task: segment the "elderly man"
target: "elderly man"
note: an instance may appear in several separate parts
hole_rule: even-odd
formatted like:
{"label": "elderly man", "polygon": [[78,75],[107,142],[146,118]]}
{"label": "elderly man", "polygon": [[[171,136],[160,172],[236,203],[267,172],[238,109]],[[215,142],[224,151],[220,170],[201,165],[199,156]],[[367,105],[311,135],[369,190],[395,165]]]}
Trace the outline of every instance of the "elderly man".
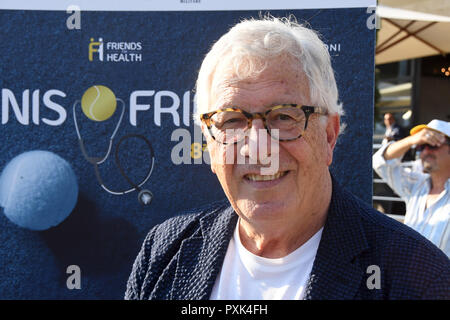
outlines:
{"label": "elderly man", "polygon": [[[450,258],[450,122],[434,119],[427,125],[419,125],[412,129],[409,137],[383,147],[373,155],[373,167],[395,192],[405,200],[407,207],[405,218],[405,224],[418,231],[446,253]],[[421,151],[420,156],[424,173],[411,170],[401,165],[400,160],[407,151],[413,147]]]}
{"label": "elderly man", "polygon": [[[202,63],[197,82],[197,104],[211,159],[211,169],[217,176],[228,199],[168,220],[150,231],[135,262],[127,286],[125,299],[355,299],[450,298],[450,261],[441,251],[413,230],[380,214],[341,188],[328,172],[340,127],[341,106],[337,104],[338,94],[328,51],[313,31],[284,19],[269,18],[241,22],[218,40]],[[278,163],[268,173],[268,158]]]}

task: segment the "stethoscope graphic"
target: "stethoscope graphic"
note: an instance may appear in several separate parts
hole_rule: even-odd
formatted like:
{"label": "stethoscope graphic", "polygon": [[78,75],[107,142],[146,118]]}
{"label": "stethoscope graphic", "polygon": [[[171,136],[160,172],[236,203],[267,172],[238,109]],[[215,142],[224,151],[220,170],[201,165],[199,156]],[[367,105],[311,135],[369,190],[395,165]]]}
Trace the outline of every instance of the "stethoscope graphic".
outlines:
{"label": "stethoscope graphic", "polygon": [[[97,180],[103,189],[109,193],[115,195],[123,195],[134,191],[138,191],[138,199],[141,204],[146,205],[150,204],[153,198],[153,194],[149,190],[140,188],[149,180],[153,170],[155,161],[153,148],[149,140],[145,136],[138,134],[129,134],[122,137],[117,144],[115,148],[115,161],[120,173],[131,186],[132,188],[122,191],[114,191],[105,186],[100,174],[98,166],[105,162],[109,156],[112,149],[113,141],[121,124],[125,110],[125,103],[119,98],[115,99],[120,102],[122,109],[120,117],[112,134],[109,140],[109,144],[108,149],[104,157],[93,157],[89,156],[85,148],[85,146],[79,130],[76,114],[76,108],[79,103],[81,105],[80,99],[74,102],[73,109],[73,117],[76,131],[81,151],[86,160],[93,165]],[[119,154],[120,146],[125,140],[130,138],[138,138],[144,141],[150,151],[151,165],[144,179],[139,183],[135,183],[127,176],[120,163],[119,158]]]}

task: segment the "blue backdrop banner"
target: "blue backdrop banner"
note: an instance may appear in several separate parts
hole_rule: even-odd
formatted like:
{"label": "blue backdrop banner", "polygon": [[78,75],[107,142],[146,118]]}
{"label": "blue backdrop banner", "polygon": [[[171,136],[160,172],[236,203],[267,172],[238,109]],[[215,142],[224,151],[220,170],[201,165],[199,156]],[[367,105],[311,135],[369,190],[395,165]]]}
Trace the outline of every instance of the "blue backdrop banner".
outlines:
{"label": "blue backdrop banner", "polygon": [[[51,9],[44,0],[41,8],[21,7],[22,2],[5,1],[0,7],[0,87],[1,91],[0,128],[0,206],[0,299],[122,299],[134,259],[146,234],[152,226],[185,211],[226,197],[211,170],[204,139],[192,119],[195,80],[202,60],[212,44],[232,26],[244,18],[257,17],[268,12],[277,17],[293,16],[319,32],[329,49],[345,114],[342,120],[347,126],[337,145],[331,171],[338,181],[367,203],[371,204],[372,186],[371,154],[372,150],[374,63],[374,11],[367,7],[375,1],[349,2],[347,8],[333,8],[332,1],[317,1],[316,7],[286,9],[264,6],[222,8],[200,7],[200,1],[180,1],[164,10],[164,5],[138,10],[121,7],[103,10],[93,7],[85,11],[81,7]],[[35,219],[37,212],[41,212],[46,218]],[[79,282],[73,275],[81,274]]]}

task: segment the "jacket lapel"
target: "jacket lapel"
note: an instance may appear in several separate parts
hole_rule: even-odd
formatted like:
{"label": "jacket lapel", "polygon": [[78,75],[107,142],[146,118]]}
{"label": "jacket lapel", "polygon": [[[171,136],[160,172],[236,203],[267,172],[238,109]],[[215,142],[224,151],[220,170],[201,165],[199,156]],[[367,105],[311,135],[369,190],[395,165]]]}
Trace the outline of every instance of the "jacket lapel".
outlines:
{"label": "jacket lapel", "polygon": [[333,178],[333,186],[332,197],[326,223],[323,230],[322,237],[314,263],[306,290],[305,299],[353,299],[361,285],[365,271],[358,264],[357,257],[369,247],[365,236],[360,214],[361,208],[352,195],[342,189]]}
{"label": "jacket lapel", "polygon": [[195,235],[182,241],[177,262],[173,288],[171,292],[171,299],[188,300],[208,300],[218,274],[221,269],[226,252],[235,227],[237,223],[237,216],[231,206],[229,207],[220,212],[213,212],[200,219],[201,231]]}

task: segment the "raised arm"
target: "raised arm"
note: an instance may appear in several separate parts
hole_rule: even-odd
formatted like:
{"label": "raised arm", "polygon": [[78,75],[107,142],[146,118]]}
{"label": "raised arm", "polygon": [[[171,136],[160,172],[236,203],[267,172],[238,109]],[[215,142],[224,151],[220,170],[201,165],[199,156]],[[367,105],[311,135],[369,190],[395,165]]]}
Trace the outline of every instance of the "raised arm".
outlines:
{"label": "raised arm", "polygon": [[445,136],[435,131],[428,129],[424,129],[413,135],[409,136],[390,145],[386,149],[383,155],[385,160],[389,160],[397,158],[401,158],[409,149],[415,145],[429,144],[433,146],[439,146],[445,142]]}

